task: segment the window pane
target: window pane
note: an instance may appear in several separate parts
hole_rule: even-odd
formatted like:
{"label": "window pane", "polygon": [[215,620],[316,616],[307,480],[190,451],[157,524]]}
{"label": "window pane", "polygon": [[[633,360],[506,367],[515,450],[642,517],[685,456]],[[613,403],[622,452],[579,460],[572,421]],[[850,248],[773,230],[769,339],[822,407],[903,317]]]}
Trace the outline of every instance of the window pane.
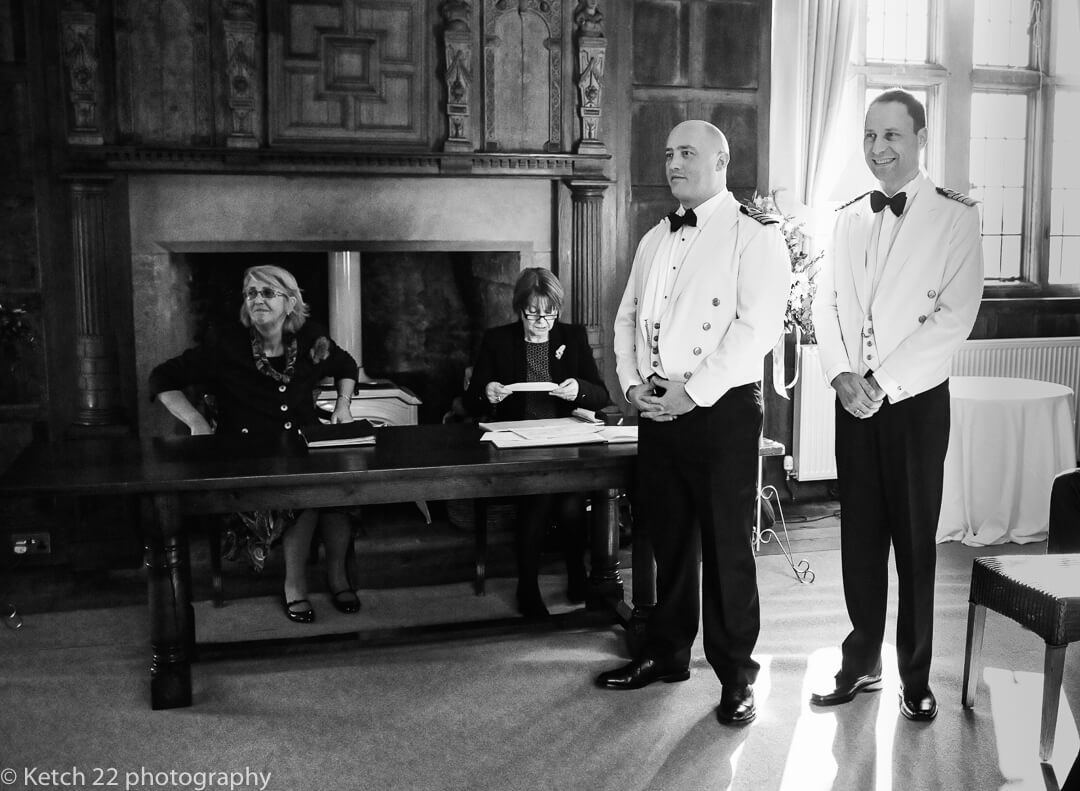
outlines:
{"label": "window pane", "polygon": [[1051,186],[1050,268],[1049,283],[1080,283],[1080,180],[1080,159],[1077,155],[1077,128],[1080,124],[1080,92],[1059,90],[1055,96]]}
{"label": "window pane", "polygon": [[1080,3],[1072,2],[1054,3],[1053,14],[1054,35],[1055,43],[1054,49],[1053,72],[1057,75],[1075,77],[1080,76],[1080,48],[1076,44],[1076,31],[1080,29]]}
{"label": "window pane", "polygon": [[1027,144],[1026,136],[1028,100],[1023,94],[995,94],[974,92],[972,96],[972,132],[969,170],[972,197],[980,201],[986,272],[987,279],[1007,279],[1019,277],[1021,269],[1023,210],[1026,199],[1025,167]]}
{"label": "window pane", "polygon": [[973,58],[976,66],[1001,66],[1028,67],[1030,60],[1030,43],[1029,28],[1033,5],[1031,0],[974,0],[974,37]]}
{"label": "window pane", "polygon": [[887,2],[887,0],[867,0],[866,61],[875,62],[926,63],[928,56],[928,0],[910,0],[904,3]]}

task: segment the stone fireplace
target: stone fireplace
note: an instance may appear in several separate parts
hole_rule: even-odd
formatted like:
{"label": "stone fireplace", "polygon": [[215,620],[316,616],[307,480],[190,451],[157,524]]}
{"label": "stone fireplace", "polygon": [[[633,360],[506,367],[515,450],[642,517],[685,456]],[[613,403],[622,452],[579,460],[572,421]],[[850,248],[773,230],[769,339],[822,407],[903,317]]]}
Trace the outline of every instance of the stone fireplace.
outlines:
{"label": "stone fireplace", "polygon": [[[361,303],[377,308],[382,298],[402,300],[410,286],[417,291],[438,292],[440,279],[459,277],[462,270],[479,283],[475,293],[486,294],[488,305],[473,311],[473,322],[489,325],[509,320],[509,287],[522,267],[537,266],[554,269],[564,282],[573,320],[591,323],[579,303],[586,291],[568,270],[572,251],[557,252],[562,227],[565,247],[599,248],[578,242],[577,201],[564,181],[542,178],[488,178],[366,175],[362,177],[327,175],[131,173],[126,181],[130,223],[135,375],[138,389],[138,428],[143,437],[171,432],[172,419],[147,401],[147,378],[152,366],[192,345],[195,333],[192,279],[200,268],[244,264],[262,258],[291,267],[305,289],[323,290],[329,314],[340,313],[330,286],[341,288],[331,262],[333,251],[356,251],[361,271],[367,258],[370,268]],[[385,327],[367,328],[365,346],[388,346]],[[349,348],[348,327],[331,330]],[[433,279],[431,266],[453,270]],[[362,359],[370,375],[395,372],[371,370],[371,360]],[[230,293],[239,288],[238,277],[226,287]],[[388,293],[387,282],[399,281],[393,293]],[[437,293],[425,293],[425,300],[439,300]],[[591,333],[599,345],[599,327]],[[600,302],[594,293],[587,301]],[[460,351],[467,359],[473,350]]]}

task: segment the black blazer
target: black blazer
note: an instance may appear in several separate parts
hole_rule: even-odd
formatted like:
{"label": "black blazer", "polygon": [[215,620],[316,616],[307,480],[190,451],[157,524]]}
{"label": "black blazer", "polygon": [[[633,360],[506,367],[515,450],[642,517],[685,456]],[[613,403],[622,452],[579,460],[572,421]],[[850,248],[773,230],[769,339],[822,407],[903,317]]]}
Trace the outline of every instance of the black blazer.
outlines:
{"label": "black blazer", "polygon": [[[505,420],[519,420],[524,418],[524,393],[514,393],[497,405],[489,403],[484,392],[487,384],[492,381],[508,384],[527,381],[524,329],[519,321],[488,330],[483,335],[466,396],[466,408],[477,418]],[[557,398],[552,398],[559,416],[569,416],[575,407],[596,411],[610,403],[610,397],[599,373],[584,328],[580,325],[555,322],[549,336],[549,368],[553,382],[557,384],[571,377],[579,381],[579,394],[573,403]]]}
{"label": "black blazer", "polygon": [[155,367],[150,376],[150,400],[161,392],[199,385],[215,397],[217,413],[217,434],[274,434],[317,423],[313,392],[324,378],[331,377],[335,380],[357,378],[358,369],[354,358],[330,339],[328,358],[317,364],[311,362],[310,349],[319,337],[328,337],[326,329],[309,320],[297,333],[298,353],[294,374],[286,386],[258,371],[253,357],[249,330],[238,323],[220,332],[210,332],[203,343]]}

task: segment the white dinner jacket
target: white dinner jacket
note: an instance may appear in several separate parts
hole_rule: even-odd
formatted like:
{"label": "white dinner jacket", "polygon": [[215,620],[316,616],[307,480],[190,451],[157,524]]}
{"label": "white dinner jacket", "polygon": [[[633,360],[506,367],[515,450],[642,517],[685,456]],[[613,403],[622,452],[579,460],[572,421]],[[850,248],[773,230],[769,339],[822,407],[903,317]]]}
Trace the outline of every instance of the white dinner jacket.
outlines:
{"label": "white dinner jacket", "polygon": [[[766,225],[741,212],[739,203],[732,198],[723,202],[700,228],[672,286],[670,307],[666,311],[658,343],[660,360],[669,380],[685,382],[688,395],[698,406],[711,406],[731,388],[762,379],[763,358],[781,336],[791,276],[788,252],[778,224]],[[653,266],[658,265],[656,252],[670,225],[666,217],[641,238],[615,321],[614,340],[617,373],[624,398],[629,387],[645,382],[651,371],[652,330],[644,327],[638,308]]]}
{"label": "white dinner jacket", "polygon": [[926,391],[948,379],[951,357],[968,336],[976,318],[983,291],[983,269],[979,212],[964,196],[940,194],[927,178],[910,206],[888,253],[875,290],[867,272],[866,260],[874,218],[868,193],[839,210],[831,248],[825,252],[812,312],[823,369],[829,383],[841,372],[858,372],[864,343],[862,332],[870,315],[878,362],[873,373],[892,403]]}

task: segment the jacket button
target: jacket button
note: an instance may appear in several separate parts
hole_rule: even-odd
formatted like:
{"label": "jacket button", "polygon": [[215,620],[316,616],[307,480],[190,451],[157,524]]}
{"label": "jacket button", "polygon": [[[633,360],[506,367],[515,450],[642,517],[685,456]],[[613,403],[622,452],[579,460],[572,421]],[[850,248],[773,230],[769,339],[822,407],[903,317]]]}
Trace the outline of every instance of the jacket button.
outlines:
{"label": "jacket button", "polygon": [[703,352],[702,351],[701,347],[695,347],[693,350],[693,354],[695,355],[699,355]]}
{"label": "jacket button", "polygon": [[639,304],[638,303],[638,298],[634,298],[633,303],[635,305]]}
{"label": "jacket button", "polygon": [[688,371],[684,373],[684,378],[685,380],[689,380],[691,378],[692,372]]}
{"label": "jacket button", "polygon": [[712,304],[713,306],[717,306],[720,304],[720,300],[717,298],[713,298],[712,300]]}
{"label": "jacket button", "polygon": [[284,425],[284,429],[288,430],[292,428],[292,423],[290,422],[285,422]]}
{"label": "jacket button", "polygon": [[654,329],[659,329],[660,327],[660,326],[659,322],[655,322],[657,323],[654,323]]}
{"label": "jacket button", "polygon": [[934,290],[930,290],[926,293],[928,298],[933,298],[936,296],[937,292]]}
{"label": "jacket button", "polygon": [[657,354],[658,352],[658,347],[654,346],[652,349],[653,354]]}
{"label": "jacket button", "polygon": [[927,317],[924,315],[920,315],[918,318],[919,323],[923,323],[925,322]]}
{"label": "jacket button", "polygon": [[703,323],[702,328],[705,332],[711,329],[711,323],[707,322]]}
{"label": "jacket button", "polygon": [[280,393],[285,393],[287,389],[287,385],[281,384],[278,389]]}
{"label": "jacket button", "polygon": [[241,433],[243,434],[247,434],[249,433],[249,429],[245,427],[241,429]]}
{"label": "jacket button", "polygon": [[658,342],[658,335],[652,337],[654,342]]}
{"label": "jacket button", "polygon": [[282,404],[280,405],[280,409],[283,413],[284,412],[288,411],[288,405],[286,404]]}
{"label": "jacket button", "polygon": [[867,361],[868,360],[872,360],[872,355],[868,354],[866,356]]}
{"label": "jacket button", "polygon": [[658,363],[657,361],[653,361],[652,363],[652,367],[658,367]]}

